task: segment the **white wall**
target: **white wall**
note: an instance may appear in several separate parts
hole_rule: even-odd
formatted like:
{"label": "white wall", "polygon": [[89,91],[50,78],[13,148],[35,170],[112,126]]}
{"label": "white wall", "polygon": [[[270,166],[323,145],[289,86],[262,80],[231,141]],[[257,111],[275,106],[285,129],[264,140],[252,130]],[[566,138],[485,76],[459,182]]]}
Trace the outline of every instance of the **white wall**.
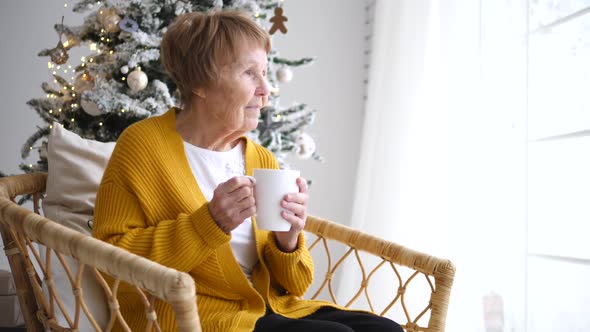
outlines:
{"label": "white wall", "polygon": [[[287,27],[289,31],[286,35],[274,35],[274,45],[282,56],[289,58],[317,56],[319,60],[312,66],[295,69],[293,81],[281,87],[282,103],[287,106],[294,102],[304,102],[318,110],[315,124],[308,131],[315,139],[319,150],[325,159],[324,163],[296,160],[291,164],[302,171],[302,175],[312,180],[310,213],[349,224],[358,156],[360,132],[362,121],[364,0],[287,0],[284,4],[284,15],[288,17]],[[19,173],[20,148],[41,122],[35,111],[25,104],[30,98],[44,96],[40,84],[51,79],[47,66],[48,58],[36,56],[41,49],[54,47],[58,39],[53,27],[65,15],[65,24],[78,24],[82,18],[63,5],[66,1],[71,7],[72,1],[1,0],[0,5],[0,41],[2,48],[0,55],[0,100],[2,104],[0,115],[0,170],[6,173]],[[4,255],[0,255],[0,269],[8,269]]]}

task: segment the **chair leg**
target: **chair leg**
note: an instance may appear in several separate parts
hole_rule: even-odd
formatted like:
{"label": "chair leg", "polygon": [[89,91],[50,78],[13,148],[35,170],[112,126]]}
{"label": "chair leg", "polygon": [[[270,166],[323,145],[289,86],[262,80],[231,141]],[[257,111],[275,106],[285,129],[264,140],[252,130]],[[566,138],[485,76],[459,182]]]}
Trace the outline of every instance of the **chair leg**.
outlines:
{"label": "chair leg", "polygon": [[7,254],[7,256],[15,284],[22,314],[28,331],[37,332],[44,332],[45,330],[43,326],[36,316],[37,309],[38,307],[34,295],[30,279],[26,272],[25,264],[20,252],[12,253],[13,250],[18,250],[13,238],[6,225],[0,223],[0,232],[1,232],[4,244],[4,249]]}

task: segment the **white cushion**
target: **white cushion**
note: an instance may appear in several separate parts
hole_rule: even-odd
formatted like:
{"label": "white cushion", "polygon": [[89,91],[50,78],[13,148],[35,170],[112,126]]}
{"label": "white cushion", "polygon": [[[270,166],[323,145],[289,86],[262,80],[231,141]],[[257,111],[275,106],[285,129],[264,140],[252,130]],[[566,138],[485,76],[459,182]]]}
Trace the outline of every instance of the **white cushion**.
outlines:
{"label": "white cushion", "polygon": [[95,203],[95,199],[102,176],[115,145],[114,142],[106,143],[85,139],[67,130],[61,124],[55,123],[49,136],[48,149],[48,175],[46,187],[46,195],[43,201],[43,209],[45,214],[51,213],[52,219],[68,227],[91,235],[88,221],[92,218]]}
{"label": "white cushion", "polygon": [[[76,134],[67,130],[60,124],[54,123],[48,142],[48,175],[46,187],[46,195],[42,202],[43,213],[47,218],[84,234],[91,235],[90,221],[93,217],[95,198],[105,168],[116,143],[105,143],[81,138]],[[89,269],[85,268],[82,277],[82,285],[84,300],[96,321],[103,329],[108,325],[109,315],[107,300],[101,287]],[[75,298],[72,292],[72,287],[63,267],[55,255],[51,261],[51,269],[55,288],[68,314],[72,319],[75,312]],[[93,331],[92,326],[82,310],[80,314],[79,331]],[[69,257],[64,257],[75,278],[78,269],[77,263]],[[57,321],[63,326],[68,326],[60,310],[56,305],[55,312]],[[45,246],[40,246],[41,257],[45,257]],[[44,293],[48,295],[47,284],[43,284]]]}

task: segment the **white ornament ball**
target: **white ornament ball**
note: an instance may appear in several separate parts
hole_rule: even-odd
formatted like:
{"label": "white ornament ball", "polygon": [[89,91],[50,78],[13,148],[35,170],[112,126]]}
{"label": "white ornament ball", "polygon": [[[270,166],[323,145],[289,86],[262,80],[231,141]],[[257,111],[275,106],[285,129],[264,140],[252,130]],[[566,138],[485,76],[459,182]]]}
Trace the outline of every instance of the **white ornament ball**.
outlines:
{"label": "white ornament ball", "polygon": [[124,67],[123,65],[120,69],[120,72],[123,74],[128,74],[129,70],[129,68],[126,64]]}
{"label": "white ornament ball", "polygon": [[95,102],[82,98],[80,105],[86,113],[92,116],[98,116],[102,114],[103,113]]}
{"label": "white ornament ball", "polygon": [[129,87],[130,87],[132,91],[137,92],[142,90],[146,88],[148,83],[148,78],[146,74],[142,71],[138,69],[136,69],[127,76],[127,83]]}
{"label": "white ornament ball", "polygon": [[296,150],[297,156],[301,159],[308,159],[313,155],[316,150],[316,146],[315,142],[311,136],[306,133],[301,133],[299,137],[295,140]]}
{"label": "white ornament ball", "polygon": [[286,83],[291,81],[293,77],[293,73],[291,69],[289,67],[283,66],[277,70],[276,77],[277,75],[277,80],[281,83]]}

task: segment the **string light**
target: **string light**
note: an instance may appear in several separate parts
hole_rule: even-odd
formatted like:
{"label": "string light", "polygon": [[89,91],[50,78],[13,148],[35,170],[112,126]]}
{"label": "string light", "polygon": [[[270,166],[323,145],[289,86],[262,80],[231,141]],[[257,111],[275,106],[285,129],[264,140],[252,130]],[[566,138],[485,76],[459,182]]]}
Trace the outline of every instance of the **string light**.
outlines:
{"label": "string light", "polygon": [[52,114],[53,112],[54,111],[50,109],[48,112],[50,113],[48,114]]}
{"label": "string light", "polygon": [[113,50],[111,50],[110,49],[109,54],[113,54]]}
{"label": "string light", "polygon": [[67,7],[69,5],[66,3],[64,3],[64,7]]}
{"label": "string light", "polygon": [[127,78],[123,77],[121,79],[122,81],[126,81],[124,80]]}
{"label": "string light", "polygon": [[53,129],[53,125],[49,125],[49,129]]}
{"label": "string light", "polygon": [[95,51],[97,49],[97,45],[96,43],[92,43],[89,45],[89,49],[92,51]]}
{"label": "string light", "polygon": [[51,72],[54,74],[52,75],[56,75],[57,74],[56,71]]}
{"label": "string light", "polygon": [[60,109],[59,107],[58,112],[60,112],[61,114],[62,110],[61,107]]}
{"label": "string light", "polygon": [[63,44],[63,45],[66,49],[69,45],[69,40],[66,40]]}
{"label": "string light", "polygon": [[123,113],[125,112],[125,109],[121,109],[120,112]]}
{"label": "string light", "polygon": [[60,65],[59,65],[55,68],[59,70],[61,67]]}
{"label": "string light", "polygon": [[99,126],[103,126],[103,122],[99,122]]}
{"label": "string light", "polygon": [[30,145],[29,150],[32,150],[34,148],[31,146]]}

